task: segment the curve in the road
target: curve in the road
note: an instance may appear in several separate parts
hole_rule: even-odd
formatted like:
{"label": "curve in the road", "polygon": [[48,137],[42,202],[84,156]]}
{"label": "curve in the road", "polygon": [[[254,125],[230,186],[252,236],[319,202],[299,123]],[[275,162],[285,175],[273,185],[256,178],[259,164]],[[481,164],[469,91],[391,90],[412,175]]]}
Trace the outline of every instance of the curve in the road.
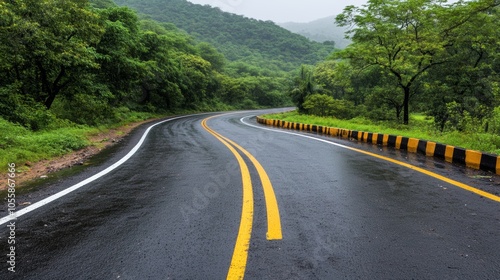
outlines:
{"label": "curve in the road", "polygon": [[252,230],[253,217],[254,207],[252,183],[250,173],[248,167],[243,159],[235,149],[214,131],[205,124],[209,118],[202,120],[202,127],[215,137],[229,149],[236,158],[239,164],[241,172],[243,189],[243,201],[241,219],[239,230],[230,267],[228,272],[227,279],[242,279],[245,273]]}
{"label": "curve in the road", "polygon": [[248,168],[241,156],[235,149],[235,148],[242,152],[252,163],[255,167],[262,183],[266,204],[268,226],[268,230],[266,236],[267,240],[282,240],[282,231],[279,210],[275,194],[270,180],[265,170],[255,157],[242,147],[233,141],[223,136],[212,129],[207,125],[207,121],[217,116],[215,116],[204,119],[202,122],[202,127],[215,137],[231,151],[238,161],[242,173],[243,191],[243,201],[241,222],[232,260],[227,279],[242,279],[244,275],[250,242],[252,229],[253,213],[253,194],[252,185],[249,173]]}
{"label": "curve in the road", "polygon": [[[232,145],[239,150],[249,158],[252,163],[255,167],[259,175],[262,185],[264,193],[266,205],[267,217],[267,226],[268,230],[266,236],[267,240],[282,240],[282,231],[279,210],[278,204],[272,184],[267,173],[263,167],[254,156],[242,147],[233,141],[217,133],[211,129],[207,127],[212,132]],[[206,121],[205,124],[206,127]]]}
{"label": "curve in the road", "polygon": [[500,175],[500,156],[473,150],[438,143],[421,139],[412,138],[387,134],[375,133],[315,125],[298,123],[281,120],[268,119],[257,116],[257,122],[262,124],[302,131],[316,132],[327,135],[353,139],[359,141],[392,147],[410,152],[423,154],[427,156],[439,158],[452,163],[463,164],[470,168],[496,173]]}
{"label": "curve in the road", "polygon": [[[148,127],[139,141],[130,152],[118,161],[112,165],[100,172],[62,191],[48,197],[40,201],[20,210],[13,213],[0,219],[0,225],[6,224],[8,222],[16,219],[43,206],[48,204],[76,190],[106,175],[117,168],[127,161],[137,152],[144,142],[152,128],[161,124],[186,117],[193,116],[192,114],[188,116],[181,116],[172,118],[158,122]],[[199,115],[204,115],[202,114],[196,114]]]}
{"label": "curve in the road", "polygon": [[497,202],[500,202],[500,197],[498,196],[473,187],[457,181],[413,165],[390,158],[362,150],[347,146],[311,136],[290,132],[266,128],[253,125],[244,121],[244,120],[255,116],[248,116],[240,119],[240,121],[244,124],[248,126],[260,129],[297,136],[306,138],[318,141],[360,153],[386,161],[408,168],[432,177],[450,184],[465,190],[476,194]]}

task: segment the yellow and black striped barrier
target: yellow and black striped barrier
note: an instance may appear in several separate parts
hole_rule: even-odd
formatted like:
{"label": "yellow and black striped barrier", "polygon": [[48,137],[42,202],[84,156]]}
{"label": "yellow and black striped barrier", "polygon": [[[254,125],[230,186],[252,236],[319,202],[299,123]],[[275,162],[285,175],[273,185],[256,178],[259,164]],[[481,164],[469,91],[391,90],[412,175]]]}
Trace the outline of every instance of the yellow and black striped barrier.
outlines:
{"label": "yellow and black striped barrier", "polygon": [[500,157],[496,155],[475,151],[424,140],[399,136],[358,131],[329,127],[307,124],[296,123],[280,120],[265,119],[261,117],[257,117],[257,121],[262,124],[296,130],[314,132],[327,135],[349,139],[391,147],[398,149],[405,150],[409,152],[423,154],[430,157],[435,157],[443,159],[451,163],[464,164],[468,167],[500,174]]}

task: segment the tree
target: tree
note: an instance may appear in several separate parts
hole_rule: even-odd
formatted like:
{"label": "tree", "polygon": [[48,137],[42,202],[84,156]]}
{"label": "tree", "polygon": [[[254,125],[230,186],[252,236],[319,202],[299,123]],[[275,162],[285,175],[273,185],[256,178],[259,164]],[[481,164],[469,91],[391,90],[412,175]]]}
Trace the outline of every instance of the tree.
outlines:
{"label": "tree", "polygon": [[358,68],[364,69],[375,67],[396,81],[403,96],[403,124],[409,124],[409,106],[411,94],[416,92],[414,86],[418,80],[426,75],[431,68],[448,63],[453,56],[447,51],[458,39],[456,31],[479,14],[490,9],[498,4],[497,1],[487,0],[472,2],[460,2],[448,6],[444,0],[408,0],[404,1],[388,0],[369,0],[367,5],[362,8],[351,6],[346,7],[343,13],[337,17],[336,22],[341,26],[355,26],[350,32],[353,43],[344,50],[338,53],[338,57],[349,59]]}
{"label": "tree", "polygon": [[307,111],[310,114],[318,116],[332,116],[341,119],[348,119],[352,118],[354,112],[356,111],[353,103],[349,101],[345,100],[337,100],[332,97],[325,94],[313,94],[308,96],[307,96],[303,105],[303,106]]}
{"label": "tree", "polygon": [[108,8],[112,7],[116,7],[116,5],[113,0],[90,0],[92,7],[100,9]]}
{"label": "tree", "polygon": [[310,114],[318,116],[329,116],[335,105],[334,102],[335,102],[334,98],[325,94],[313,94],[306,97],[303,106],[306,111]]}
{"label": "tree", "polygon": [[[458,122],[452,120],[455,110],[462,116],[467,114],[474,123],[485,123],[485,120],[493,114],[494,107],[499,105],[498,83],[500,79],[500,69],[495,69],[495,61],[498,61],[500,47],[498,43],[500,32],[498,25],[500,18],[500,11],[498,7],[485,12],[478,14],[462,25],[460,29],[454,31],[457,40],[447,51],[453,55],[453,60],[442,66],[435,67],[425,79],[427,100],[432,100],[430,113],[434,118],[437,126],[442,132],[447,125],[454,129],[464,130],[464,125],[459,126],[452,124]],[[463,10],[461,17],[467,17],[467,13]],[[438,91],[442,94],[433,94]]]}
{"label": "tree", "polygon": [[299,112],[307,112],[303,105],[307,96],[317,91],[318,89],[314,83],[312,75],[312,69],[304,65],[301,68],[298,76],[294,77],[291,83],[289,93],[291,97],[293,102],[295,103],[298,108]]}
{"label": "tree", "polygon": [[196,103],[201,102],[205,99],[207,92],[207,88],[211,80],[211,69],[210,71],[211,63],[200,57],[192,54],[179,54],[180,68],[182,73],[180,87],[185,100],[185,105],[193,107]]}
{"label": "tree", "polygon": [[221,84],[220,93],[222,100],[229,104],[238,106],[240,104],[246,99],[248,99],[249,85],[245,82],[243,78],[235,78],[224,76],[220,78]]}
{"label": "tree", "polygon": [[217,71],[220,72],[222,71],[225,65],[225,57],[220,53],[211,45],[209,43],[203,42],[197,45],[198,50],[199,48],[200,55],[202,58],[211,63],[212,68]]}
{"label": "tree", "polygon": [[351,78],[353,74],[353,70],[351,65],[345,61],[327,60],[323,62],[318,64],[317,64],[314,70],[313,76],[314,80],[322,89],[330,94],[337,99],[343,99],[353,95],[353,88],[351,82]]}
{"label": "tree", "polygon": [[63,0],[16,0],[2,3],[2,26],[0,33],[2,50],[0,55],[1,67],[6,74],[2,84],[18,84],[23,95],[27,96],[49,108],[60,93],[70,94],[84,81],[80,80],[88,73],[100,66],[95,62],[96,52],[94,47],[98,41],[103,30],[97,15],[88,9],[88,2],[84,0],[67,1]]}
{"label": "tree", "polygon": [[[270,21],[261,21],[223,12],[219,9],[208,6],[196,5],[184,0],[148,0],[146,5],[144,0],[114,0],[118,5],[132,7],[158,21],[172,23],[197,39],[211,44],[230,61],[244,61],[260,68],[272,70],[274,68],[287,72],[297,68],[302,64],[314,64],[330,54],[334,49],[334,45],[315,42],[311,41],[304,37],[282,28]],[[200,55],[208,61],[213,62],[202,54]]]}
{"label": "tree", "polygon": [[140,57],[145,66],[147,75],[143,76],[141,82],[142,97],[140,101],[141,104],[151,104],[160,109],[173,109],[181,105],[183,101],[183,97],[180,89],[178,85],[180,78],[179,64],[174,59],[174,52],[169,45],[167,35],[160,35],[152,31],[143,31],[141,34],[141,40],[143,47]]}
{"label": "tree", "polygon": [[137,101],[136,90],[144,77],[150,74],[146,65],[139,57],[144,50],[144,46],[140,43],[140,30],[139,21],[135,12],[128,8],[120,7],[115,7],[99,11],[105,27],[105,31],[97,45],[99,68],[97,72],[98,76],[98,81],[109,89],[114,96],[113,106],[117,106],[130,101]]}

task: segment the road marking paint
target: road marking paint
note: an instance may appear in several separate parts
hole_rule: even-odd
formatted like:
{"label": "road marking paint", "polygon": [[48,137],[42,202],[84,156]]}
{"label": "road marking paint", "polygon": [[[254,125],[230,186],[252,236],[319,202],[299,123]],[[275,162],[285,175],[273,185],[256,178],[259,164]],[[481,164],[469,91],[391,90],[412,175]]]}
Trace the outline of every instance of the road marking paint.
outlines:
{"label": "road marking paint", "polygon": [[13,215],[6,216],[0,219],[0,226],[12,220],[22,216],[56,200],[86,185],[106,175],[120,166],[128,160],[137,152],[144,142],[151,129],[156,126],[161,124],[175,120],[192,116],[201,115],[205,115],[203,114],[198,114],[183,116],[176,117],[159,122],[150,126],[144,133],[142,137],[139,141],[130,152],[117,162],[100,172],[64,190],[46,198],[40,201],[18,211]]}
{"label": "road marking paint", "polygon": [[267,217],[267,224],[268,230],[266,236],[267,240],[282,240],[282,231],[278,204],[272,184],[265,170],[255,157],[242,147],[231,140],[217,133],[219,136],[231,144],[238,149],[248,157],[255,167],[259,175],[262,185],[264,193],[266,205]]}
{"label": "road marking paint", "polygon": [[[264,130],[272,131],[278,133],[282,133],[306,138],[314,140],[332,145],[350,150],[387,161],[398,165],[403,166],[416,171],[427,175],[455,186],[468,191],[484,197],[497,202],[500,202],[500,197],[484,191],[478,189],[457,181],[424,169],[415,166],[407,163],[376,154],[362,150],[347,146],[311,136],[294,133],[286,131],[260,127],[246,122],[243,120],[254,116],[248,116],[240,119],[241,122],[248,126]],[[397,138],[397,142],[401,143],[401,140]]]}
{"label": "road marking paint", "polygon": [[277,201],[273,187],[271,182],[265,170],[255,157],[247,151],[232,141],[227,139],[231,144],[235,146],[247,156],[256,168],[262,183],[266,205],[267,217],[267,226],[268,230],[266,236],[267,240],[282,240],[282,232],[279,209]]}
{"label": "road marking paint", "polygon": [[418,146],[420,140],[415,138],[409,138],[408,142],[407,147],[408,152],[415,153],[417,152]]}
{"label": "road marking paint", "polygon": [[388,134],[384,134],[383,137],[383,145],[385,145],[386,146],[389,140],[389,135]]}
{"label": "road marking paint", "polygon": [[[216,134],[239,150],[249,158],[252,163],[255,167],[259,175],[262,184],[266,205],[267,223],[267,227],[266,240],[282,240],[282,230],[279,209],[275,193],[271,182],[268,175],[263,167],[254,156],[242,147],[233,141],[212,130]],[[215,116],[210,118],[215,118]]]}
{"label": "road marking paint", "polygon": [[243,159],[237,151],[227,142],[217,134],[217,133],[207,126],[206,122],[213,117],[202,120],[202,124],[203,128],[213,135],[231,151],[239,163],[242,177],[243,191],[243,201],[240,225],[232,258],[229,270],[227,275],[227,279],[243,279],[245,273],[252,230],[254,206],[252,185],[250,173],[248,167]]}

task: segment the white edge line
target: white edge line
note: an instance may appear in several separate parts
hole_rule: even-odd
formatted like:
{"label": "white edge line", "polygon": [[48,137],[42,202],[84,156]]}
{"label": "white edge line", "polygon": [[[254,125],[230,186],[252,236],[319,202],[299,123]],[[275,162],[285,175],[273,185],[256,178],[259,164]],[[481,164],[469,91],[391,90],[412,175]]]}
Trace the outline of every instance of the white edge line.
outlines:
{"label": "white edge line", "polygon": [[[298,136],[318,141],[350,150],[356,152],[365,154],[367,155],[372,153],[370,152],[366,152],[362,150],[344,145],[332,142],[318,138],[300,134],[274,129],[256,126],[251,124],[244,121],[247,118],[254,117],[255,115],[249,116],[239,119],[242,123],[248,126],[256,128],[270,131]],[[482,197],[486,197],[477,192],[466,189],[462,187],[458,186],[458,184],[463,184],[467,186],[468,185],[452,179],[449,180],[456,182],[455,183],[445,180],[439,178],[435,176],[431,176],[428,174],[416,170],[420,173],[433,178],[447,183],[458,187],[463,190],[467,190],[471,193],[478,195]],[[414,165],[410,163],[406,163],[396,160],[397,161],[406,164],[397,164],[399,165],[413,170],[417,169],[425,169]],[[468,186],[471,188],[488,194],[493,195],[493,194],[489,192],[483,191],[477,188]],[[446,178],[446,177],[430,171],[427,172],[433,173],[438,176]],[[495,198],[491,200],[496,201]],[[397,163],[391,162],[395,164]]]}
{"label": "white edge line", "polygon": [[15,212],[11,215],[6,216],[0,219],[0,226],[12,220],[16,220],[17,218],[37,209],[58,199],[88,184],[106,175],[124,163],[129,159],[137,152],[144,142],[151,129],[156,126],[167,122],[182,118],[193,116],[207,114],[202,112],[202,114],[198,114],[182,116],[176,117],[159,122],[150,126],[144,133],[142,137],[139,141],[130,152],[118,161],[104,170],[74,185],[66,189],[48,197],[27,207]]}
{"label": "white edge line", "polygon": [[252,127],[264,130],[272,131],[274,132],[287,134],[306,138],[326,143],[332,145],[351,150],[356,151],[356,149],[351,147],[333,142],[318,138],[306,135],[284,131],[276,129],[272,129],[253,125],[244,121],[244,119],[250,118],[256,116],[254,115],[250,116],[249,116],[241,118],[240,121],[241,122],[246,125]]}

